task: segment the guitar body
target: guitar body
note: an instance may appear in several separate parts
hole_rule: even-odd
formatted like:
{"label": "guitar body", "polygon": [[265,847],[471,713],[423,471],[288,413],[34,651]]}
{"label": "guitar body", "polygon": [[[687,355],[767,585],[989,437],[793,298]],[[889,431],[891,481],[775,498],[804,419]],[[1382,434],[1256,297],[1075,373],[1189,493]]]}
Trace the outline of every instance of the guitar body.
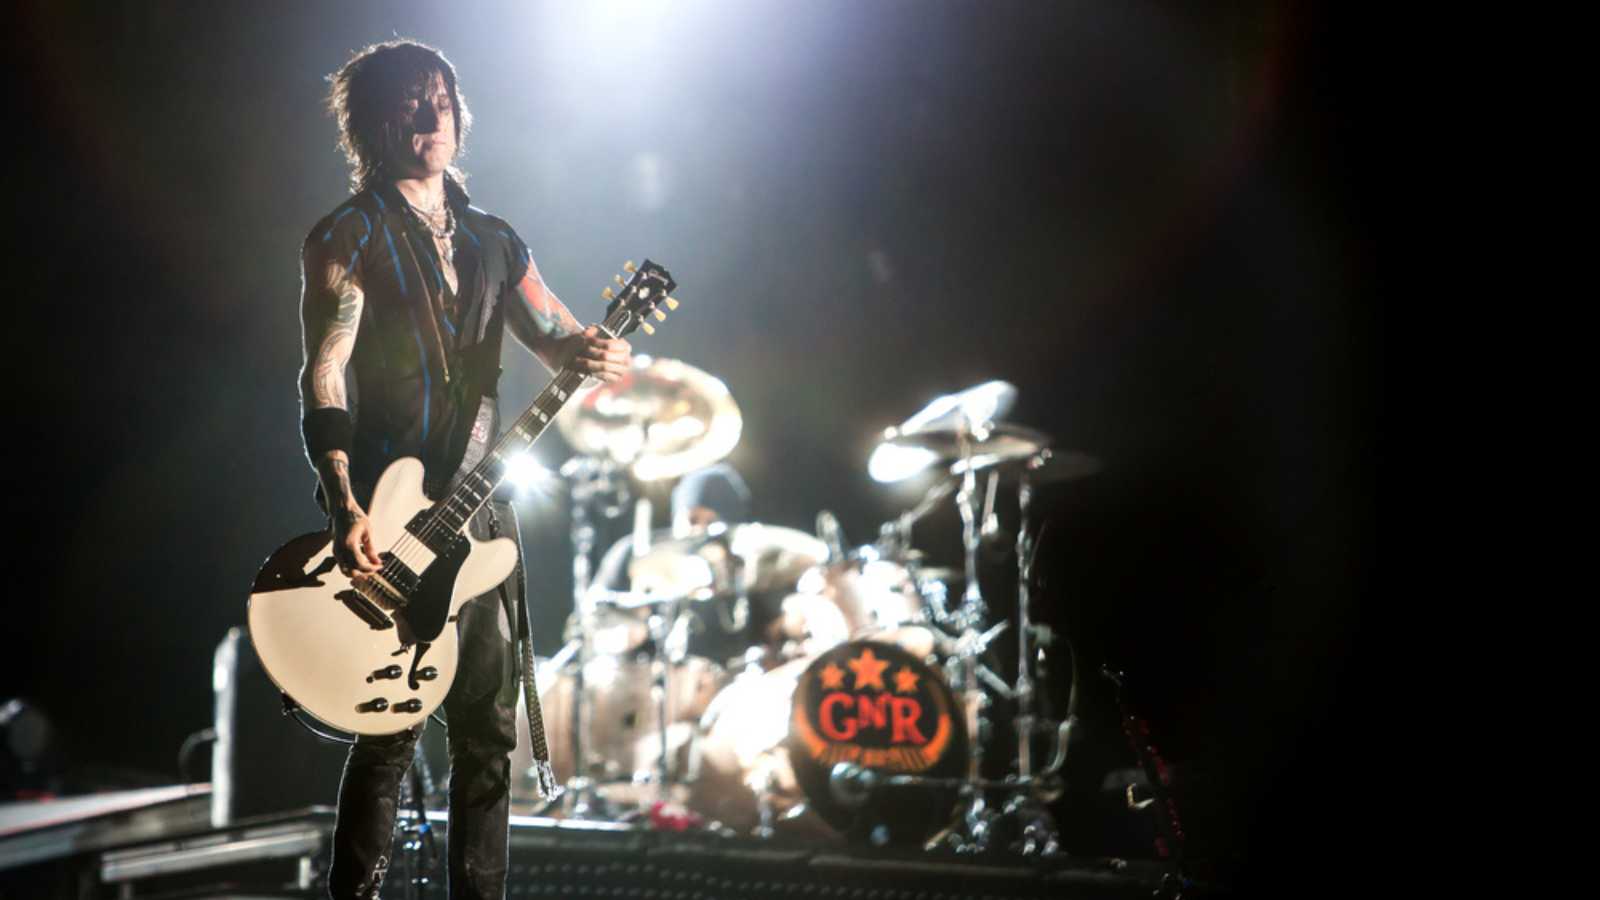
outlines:
{"label": "guitar body", "polygon": [[[419,584],[404,607],[376,602],[357,590],[334,562],[330,532],[322,531],[292,539],[269,558],[255,579],[248,605],[248,631],[265,670],[277,687],[318,720],[346,732],[371,735],[391,734],[421,723],[445,700],[458,664],[457,613],[464,602],[493,589],[512,573],[517,560],[517,543],[505,537],[480,542],[463,531],[438,556],[426,551]],[[406,536],[406,523],[435,504],[423,494],[423,465],[415,458],[403,458],[390,465],[379,479],[368,512],[374,545],[382,554]]]}

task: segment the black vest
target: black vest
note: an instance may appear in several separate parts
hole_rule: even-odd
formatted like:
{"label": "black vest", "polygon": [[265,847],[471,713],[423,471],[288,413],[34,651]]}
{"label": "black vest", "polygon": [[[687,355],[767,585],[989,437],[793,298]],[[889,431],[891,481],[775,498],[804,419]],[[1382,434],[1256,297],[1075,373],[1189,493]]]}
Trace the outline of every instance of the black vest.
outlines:
{"label": "black vest", "polygon": [[465,192],[447,178],[446,193],[457,223],[453,241],[459,293],[450,295],[432,236],[391,184],[380,184],[354,195],[316,226],[311,238],[330,243],[337,259],[346,260],[359,278],[365,301],[347,378],[355,427],[351,466],[351,480],[368,488],[394,459],[413,455],[424,462],[429,495],[438,496],[461,462],[481,397],[496,397],[505,303],[528,269],[529,251],[506,222],[469,205]]}

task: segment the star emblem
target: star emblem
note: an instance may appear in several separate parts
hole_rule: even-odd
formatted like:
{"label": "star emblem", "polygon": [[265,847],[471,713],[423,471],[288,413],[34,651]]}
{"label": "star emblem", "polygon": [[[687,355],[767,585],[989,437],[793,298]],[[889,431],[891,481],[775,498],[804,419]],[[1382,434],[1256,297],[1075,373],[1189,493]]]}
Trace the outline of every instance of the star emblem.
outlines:
{"label": "star emblem", "polygon": [[820,672],[822,686],[826,689],[841,689],[843,686],[844,670],[831,662]]}
{"label": "star emblem", "polygon": [[918,674],[906,667],[902,667],[894,675],[896,693],[915,693],[919,679]]}
{"label": "star emblem", "polygon": [[870,686],[875,686],[880,690],[886,689],[882,676],[884,671],[889,665],[889,661],[877,659],[870,648],[864,648],[860,656],[850,660],[847,664],[854,674],[854,686],[857,691]]}

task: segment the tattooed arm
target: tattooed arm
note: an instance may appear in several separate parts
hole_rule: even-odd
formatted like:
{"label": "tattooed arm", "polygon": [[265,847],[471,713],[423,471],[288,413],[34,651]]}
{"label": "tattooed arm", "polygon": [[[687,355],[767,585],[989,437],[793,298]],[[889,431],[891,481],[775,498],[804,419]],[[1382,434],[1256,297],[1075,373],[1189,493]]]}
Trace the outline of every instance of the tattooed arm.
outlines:
{"label": "tattooed arm", "polygon": [[616,381],[627,372],[631,364],[631,348],[626,340],[606,338],[597,325],[584,329],[565,306],[545,284],[535,264],[530,259],[527,273],[516,287],[515,295],[507,306],[507,322],[514,336],[553,372],[572,359],[577,370],[607,382]]}
{"label": "tattooed arm", "polygon": [[[301,305],[304,345],[304,361],[300,381],[302,405],[306,412],[322,409],[349,410],[346,369],[353,350],[365,300],[357,274],[325,252],[323,243],[308,240],[303,251],[303,292]],[[382,564],[372,543],[368,518],[353,495],[349,475],[349,460],[346,451],[337,449],[325,451],[312,461],[318,472],[333,531],[335,559],[348,571],[374,571]]]}

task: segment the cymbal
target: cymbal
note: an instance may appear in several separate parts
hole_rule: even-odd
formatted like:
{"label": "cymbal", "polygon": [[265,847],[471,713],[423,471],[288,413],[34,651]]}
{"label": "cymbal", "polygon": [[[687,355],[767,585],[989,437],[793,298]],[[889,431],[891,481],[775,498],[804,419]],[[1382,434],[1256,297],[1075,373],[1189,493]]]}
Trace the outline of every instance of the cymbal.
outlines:
{"label": "cymbal", "polygon": [[951,473],[962,474],[969,468],[983,469],[1005,462],[1029,458],[1048,447],[1051,439],[1043,432],[1021,426],[997,423],[976,434],[957,428],[925,429],[908,435],[895,428],[886,429],[880,444],[929,451],[941,460],[957,462]]}
{"label": "cymbal", "polygon": [[731,583],[730,553],[740,561],[742,587],[751,591],[765,591],[793,585],[806,570],[828,559],[827,544],[805,532],[781,526],[747,523],[719,529],[715,526],[684,538],[658,542],[647,553],[631,562],[628,569],[634,592],[689,594],[705,589],[724,590],[739,587]]}
{"label": "cymbal", "polygon": [[[1017,396],[1017,389],[1007,382],[995,380],[937,398],[900,425],[886,429],[868,461],[869,475],[876,481],[889,483],[903,480],[942,460],[946,462],[968,456],[976,445],[989,441],[996,430],[995,420],[1009,411]],[[1013,450],[1025,457],[1049,442],[1036,440],[1034,449],[1025,451],[1002,440],[996,447],[1004,446],[1002,459],[1014,458]],[[976,466],[993,464],[993,459]]]}
{"label": "cymbal", "polygon": [[566,440],[582,455],[605,458],[628,468],[642,481],[674,478],[721,460],[737,445],[742,428],[741,414],[725,384],[719,379],[680,360],[634,356],[633,370],[617,382],[599,385],[579,395],[557,419],[557,424]]}
{"label": "cymbal", "polygon": [[986,424],[1003,417],[1015,402],[1018,390],[1006,381],[993,380],[962,391],[938,397],[898,427],[899,434],[966,430],[979,431]]}

